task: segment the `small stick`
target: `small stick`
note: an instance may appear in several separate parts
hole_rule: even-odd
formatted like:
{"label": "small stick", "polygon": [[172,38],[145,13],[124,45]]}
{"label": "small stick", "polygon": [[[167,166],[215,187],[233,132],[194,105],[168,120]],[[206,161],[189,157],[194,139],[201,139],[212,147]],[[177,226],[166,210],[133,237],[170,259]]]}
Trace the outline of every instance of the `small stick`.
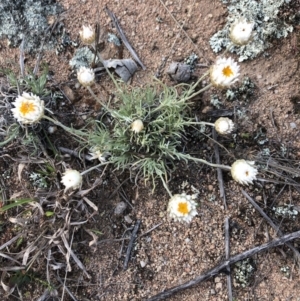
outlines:
{"label": "small stick", "polygon": [[127,248],[126,255],[124,263],[124,265],[123,269],[126,270],[128,268],[128,264],[130,259],[131,252],[133,248],[133,246],[137,236],[137,233],[139,229],[141,222],[141,220],[137,220],[137,221],[134,227],[130,241]]}
{"label": "small stick", "polygon": [[141,61],[135,51],[130,44],[127,39],[114,13],[107,8],[109,7],[105,7],[105,9],[107,13],[111,19],[121,38],[124,44],[133,57],[139,64],[142,68],[144,70],[146,70],[146,68],[144,64]]}
{"label": "small stick", "polygon": [[[275,223],[270,219],[256,202],[251,198],[247,192],[242,189],[242,193],[247,199],[262,216],[269,224],[275,231],[277,236],[282,237],[283,235],[283,233]],[[293,252],[298,265],[300,265],[300,254],[298,250],[290,243],[286,243],[286,244]]]}
{"label": "small stick", "polygon": [[154,226],[150,229],[140,235],[138,238],[139,239],[144,236],[151,232],[164,223],[162,223],[162,222]]}
{"label": "small stick", "polygon": [[[224,207],[227,211],[227,205],[225,192],[223,182],[223,176],[221,168],[217,167],[217,175],[219,186],[220,193],[220,197],[223,199]],[[216,163],[220,165],[220,161],[219,148],[217,143],[214,143],[214,148]],[[214,127],[212,130],[213,141],[217,141],[217,135]]]}
{"label": "small stick", "polygon": [[[229,219],[230,218],[226,217],[225,222],[225,258],[227,261],[230,257],[230,244],[229,225]],[[228,298],[229,301],[233,301],[232,290],[231,272],[230,266],[228,266],[227,271],[228,273],[226,277],[227,279]]]}
{"label": "small stick", "polygon": [[277,247],[287,243],[287,242],[295,239],[300,238],[300,230],[295,232],[285,235],[280,238],[275,239],[267,243],[257,246],[242,253],[229,258],[229,259],[222,262],[202,275],[198,276],[191,280],[180,285],[176,286],[147,299],[147,301],[152,301],[165,300],[172,295],[176,293],[192,287],[206,280],[207,280],[220,273],[226,271],[227,267],[237,262],[253,256],[258,253],[267,250],[271,248]]}

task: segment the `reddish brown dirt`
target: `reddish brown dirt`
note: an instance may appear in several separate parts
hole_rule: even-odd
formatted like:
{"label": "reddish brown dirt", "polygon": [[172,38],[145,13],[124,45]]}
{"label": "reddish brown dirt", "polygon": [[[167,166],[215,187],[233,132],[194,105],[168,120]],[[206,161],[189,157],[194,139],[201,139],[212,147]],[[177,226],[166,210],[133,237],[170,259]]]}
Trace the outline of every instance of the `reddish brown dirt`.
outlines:
{"label": "reddish brown dirt", "polygon": [[[211,268],[224,259],[224,221],[226,216],[230,217],[232,228],[237,230],[231,233],[231,254],[237,254],[276,237],[274,232],[241,194],[241,187],[234,182],[229,175],[225,174],[225,188],[228,207],[226,211],[220,197],[216,173],[207,168],[201,169],[194,163],[173,174],[170,186],[176,193],[181,191],[179,186],[185,181],[199,189],[198,210],[199,215],[188,225],[170,221],[166,214],[168,196],[160,186],[155,193],[141,181],[139,188],[128,182],[124,189],[133,208],[125,212],[132,220],[132,224],[126,222],[123,215],[115,218],[113,210],[121,198],[105,199],[117,185],[102,186],[93,194],[93,201],[97,203],[100,213],[92,226],[103,233],[98,247],[78,246],[76,250],[93,279],[87,279],[78,271],[72,274],[74,294],[79,300],[143,300],[162,291],[190,280]],[[199,63],[209,65],[217,57],[210,49],[209,38],[225,24],[226,7],[218,1],[199,0],[195,1],[164,1],[165,6],[158,0],[145,1],[141,0],[115,1],[99,0],[60,0],[66,10],[61,20],[75,41],[83,24],[94,24],[98,22],[103,30],[117,33],[104,9],[105,5],[115,13],[127,37],[147,69],[138,71],[130,84],[142,87],[151,80],[166,58],[166,67],[162,68],[162,81],[173,84],[164,72],[171,61],[181,61],[193,52],[200,57]],[[246,120],[240,120],[241,131],[254,132],[261,128],[265,129],[267,138],[277,144],[294,149],[299,147],[299,135],[300,119],[290,98],[299,93],[299,54],[294,52],[293,42],[298,33],[296,32],[285,39],[274,42],[274,47],[270,49],[268,59],[262,56],[254,60],[241,63],[242,76],[247,74],[257,86],[256,95],[249,101]],[[299,271],[288,248],[282,247],[254,256],[256,270],[249,286],[244,288],[233,281],[233,293],[236,300],[299,300]],[[68,63],[75,50],[71,48],[57,57],[53,51],[44,53],[43,59],[54,74],[53,83],[59,83],[72,89],[74,94],[74,104],[76,112],[94,111],[99,109],[83,89],[75,90],[75,80],[70,80],[70,69]],[[226,276],[222,273],[212,279],[167,299],[174,301],[220,301],[227,300]],[[154,230],[138,239],[127,271],[122,269],[124,256],[120,256],[121,242],[113,240],[121,237],[122,233],[139,219],[141,220],[140,235],[159,224]],[[266,186],[252,186],[244,188],[263,207],[264,202],[276,197],[278,192],[271,183]],[[18,61],[19,51],[6,48],[6,41],[1,41],[0,65],[15,68]],[[300,206],[299,193],[291,188],[284,191],[277,200],[278,204],[292,203]],[[106,76],[95,85],[94,90],[109,95],[113,87]],[[6,180],[8,199],[25,185]],[[200,114],[203,109],[211,106],[209,102],[210,91],[206,92],[198,109]],[[238,150],[237,155],[256,156],[252,149]],[[299,230],[299,221],[298,217],[288,229]],[[280,269],[286,265],[290,268],[290,275],[286,276]],[[105,56],[115,55],[112,49],[104,49]],[[130,58],[129,52],[124,48],[123,57]],[[196,69],[196,75],[203,73],[203,69]],[[294,159],[299,160],[299,153],[295,152]],[[28,64],[35,60],[28,56]],[[17,165],[12,173],[17,176]],[[225,108],[234,104],[225,102]],[[7,164],[2,162],[2,167],[7,168]],[[113,181],[112,175],[107,181]],[[37,290],[34,300],[38,298]]]}

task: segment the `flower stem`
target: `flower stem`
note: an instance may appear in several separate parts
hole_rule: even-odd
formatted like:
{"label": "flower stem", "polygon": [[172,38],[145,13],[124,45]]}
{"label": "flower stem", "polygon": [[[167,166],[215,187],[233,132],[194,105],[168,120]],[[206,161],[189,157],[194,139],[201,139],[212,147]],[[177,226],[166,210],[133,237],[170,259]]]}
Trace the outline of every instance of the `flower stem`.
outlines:
{"label": "flower stem", "polygon": [[188,122],[184,122],[184,125],[206,125],[214,127],[215,125],[214,123],[204,122],[203,121],[197,122],[190,122],[186,121]]}
{"label": "flower stem", "polygon": [[196,162],[200,162],[209,166],[217,168],[220,168],[224,170],[229,170],[227,171],[231,170],[231,166],[224,165],[211,163],[203,159],[193,157],[189,155],[184,155],[184,158],[188,160],[191,160]]}
{"label": "flower stem", "polygon": [[97,97],[93,91],[90,86],[85,87],[87,88],[90,93],[95,99],[98,103],[108,111],[110,111],[108,107],[101,101],[99,97]]}
{"label": "flower stem", "polygon": [[171,198],[172,198],[173,195],[172,194],[170,191],[166,182],[162,175],[159,175],[164,187],[168,193]]}
{"label": "flower stem", "polygon": [[213,84],[208,84],[207,86],[196,92],[191,95],[185,99],[186,101],[191,99],[203,92],[209,89],[212,85]]}
{"label": "flower stem", "polygon": [[59,126],[68,132],[77,137],[81,139],[81,140],[85,140],[83,138],[83,136],[88,136],[88,134],[83,132],[82,131],[71,128],[64,125],[60,122],[48,116],[44,115],[43,118],[53,123],[58,126]]}
{"label": "flower stem", "polygon": [[82,172],[81,171],[81,175],[83,175],[97,168],[111,163],[112,162],[103,162],[105,163],[101,163],[86,170]]}

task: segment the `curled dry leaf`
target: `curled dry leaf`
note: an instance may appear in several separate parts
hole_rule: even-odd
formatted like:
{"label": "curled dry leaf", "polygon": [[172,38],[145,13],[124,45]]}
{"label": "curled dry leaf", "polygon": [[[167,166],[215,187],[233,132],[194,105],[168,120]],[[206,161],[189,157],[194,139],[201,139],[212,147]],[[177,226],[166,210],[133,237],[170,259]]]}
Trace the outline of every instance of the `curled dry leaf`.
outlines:
{"label": "curled dry leaf", "polygon": [[121,77],[124,82],[126,82],[133,76],[137,69],[137,64],[131,59],[114,59],[110,60],[104,60],[103,62],[105,67],[108,68],[114,68],[116,73]]}
{"label": "curled dry leaf", "polygon": [[187,64],[183,63],[176,62],[172,62],[169,67],[167,71],[167,74],[174,80],[178,82],[187,82],[190,80],[191,76],[191,66]]}

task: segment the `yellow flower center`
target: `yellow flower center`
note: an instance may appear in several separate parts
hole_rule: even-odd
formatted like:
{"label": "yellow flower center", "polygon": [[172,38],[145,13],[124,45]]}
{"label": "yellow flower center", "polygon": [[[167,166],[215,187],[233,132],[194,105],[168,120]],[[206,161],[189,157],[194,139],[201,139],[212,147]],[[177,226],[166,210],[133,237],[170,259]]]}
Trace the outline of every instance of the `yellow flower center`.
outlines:
{"label": "yellow flower center", "polygon": [[20,107],[20,113],[24,115],[28,115],[27,114],[35,111],[35,107],[33,103],[31,102],[22,102],[21,106]]}
{"label": "yellow flower center", "polygon": [[227,67],[223,68],[222,73],[223,71],[223,75],[226,77],[229,77],[233,75],[233,72],[231,68],[229,67],[231,66],[225,66]]}
{"label": "yellow flower center", "polygon": [[184,202],[178,204],[178,212],[180,212],[181,214],[185,214],[184,215],[189,213],[188,206],[188,204],[186,202],[182,203]]}

